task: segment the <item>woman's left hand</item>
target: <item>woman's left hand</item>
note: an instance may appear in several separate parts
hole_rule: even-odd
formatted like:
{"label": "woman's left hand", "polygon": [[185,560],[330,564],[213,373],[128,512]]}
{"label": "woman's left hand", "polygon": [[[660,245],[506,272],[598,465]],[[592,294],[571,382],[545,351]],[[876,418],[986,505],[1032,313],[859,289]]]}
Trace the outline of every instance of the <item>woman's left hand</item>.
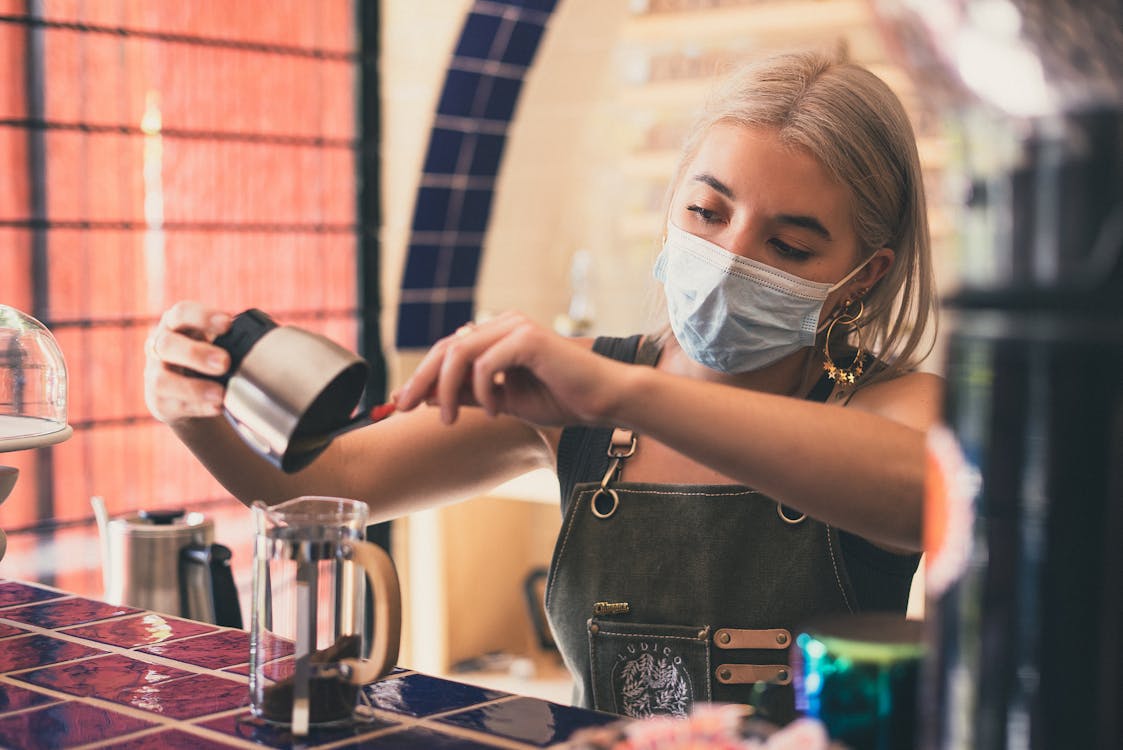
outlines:
{"label": "woman's left hand", "polygon": [[439,406],[444,423],[455,422],[460,405],[481,406],[489,415],[508,414],[540,426],[557,426],[600,423],[606,416],[619,385],[611,370],[627,367],[592,352],[587,343],[562,337],[533,322],[523,314],[509,312],[481,324],[469,324],[434,345],[405,385],[394,394],[398,409],[409,410],[424,402]]}

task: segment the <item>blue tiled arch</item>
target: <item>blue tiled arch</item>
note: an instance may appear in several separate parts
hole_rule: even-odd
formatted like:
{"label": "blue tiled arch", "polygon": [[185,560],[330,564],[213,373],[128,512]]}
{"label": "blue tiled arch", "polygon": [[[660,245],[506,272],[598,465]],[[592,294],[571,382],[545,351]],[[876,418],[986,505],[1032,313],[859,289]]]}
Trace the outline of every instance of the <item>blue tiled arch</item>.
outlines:
{"label": "blue tiled arch", "polygon": [[473,317],[478,273],[500,164],[520,91],[558,0],[474,0],[449,65],[435,115],[415,204],[399,299],[396,344],[399,349],[425,348]]}

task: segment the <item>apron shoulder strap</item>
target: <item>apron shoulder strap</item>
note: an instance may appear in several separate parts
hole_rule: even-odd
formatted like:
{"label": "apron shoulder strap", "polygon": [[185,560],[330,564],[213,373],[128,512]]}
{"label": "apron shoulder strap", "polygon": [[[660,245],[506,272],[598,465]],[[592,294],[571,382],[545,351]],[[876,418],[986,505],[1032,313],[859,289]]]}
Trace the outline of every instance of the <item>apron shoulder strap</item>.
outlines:
{"label": "apron shoulder strap", "polygon": [[[568,427],[563,430],[558,447],[557,466],[563,518],[575,485],[585,482],[599,482],[607,469],[609,458],[607,453],[613,430],[609,428]],[[619,361],[649,364],[654,364],[643,360],[651,356],[650,338],[638,334],[624,338],[600,337],[594,340],[593,351]],[[654,356],[659,356],[657,347]]]}
{"label": "apron shoulder strap", "polygon": [[593,351],[616,360],[627,362],[634,362],[644,336],[637,334],[626,338],[610,337],[598,337],[594,340]]}

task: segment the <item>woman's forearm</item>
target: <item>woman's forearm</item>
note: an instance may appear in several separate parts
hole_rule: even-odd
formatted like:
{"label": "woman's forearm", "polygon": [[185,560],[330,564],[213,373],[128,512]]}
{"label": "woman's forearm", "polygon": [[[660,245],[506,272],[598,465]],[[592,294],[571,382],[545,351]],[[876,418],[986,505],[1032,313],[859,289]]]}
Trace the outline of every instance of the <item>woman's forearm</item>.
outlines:
{"label": "woman's forearm", "polygon": [[272,504],[304,494],[332,494],[317,481],[317,472],[285,474],[256,453],[240,438],[226,419],[220,417],[184,419],[170,425],[179,439],[217,480],[233,495],[247,505],[259,499]]}
{"label": "woman's forearm", "polygon": [[258,499],[271,504],[302,495],[340,496],[365,501],[371,508],[373,521],[387,520],[430,507],[473,497],[527,471],[552,465],[553,452],[546,437],[530,425],[509,417],[491,418],[476,409],[468,409],[454,426],[442,424],[435,409],[422,408],[339,437],[317,458],[303,470],[288,475],[252,452],[223,417],[182,420],[171,425],[179,438],[223,486],[246,505]]}
{"label": "woman's forearm", "polygon": [[842,408],[667,375],[648,368],[631,368],[628,382],[620,388],[612,419],[730,477],[806,514],[889,547],[920,549],[924,467],[924,425],[910,425],[855,408]]}

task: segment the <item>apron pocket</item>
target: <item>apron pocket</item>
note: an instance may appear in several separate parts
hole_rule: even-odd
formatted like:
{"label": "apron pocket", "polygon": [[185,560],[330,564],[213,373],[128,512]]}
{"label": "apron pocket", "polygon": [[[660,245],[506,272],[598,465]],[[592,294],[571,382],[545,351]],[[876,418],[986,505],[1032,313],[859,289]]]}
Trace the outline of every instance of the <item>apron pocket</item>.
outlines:
{"label": "apron pocket", "polygon": [[637,718],[659,715],[687,716],[696,702],[711,702],[710,627],[639,624],[592,618],[588,622],[591,682],[594,709]]}

